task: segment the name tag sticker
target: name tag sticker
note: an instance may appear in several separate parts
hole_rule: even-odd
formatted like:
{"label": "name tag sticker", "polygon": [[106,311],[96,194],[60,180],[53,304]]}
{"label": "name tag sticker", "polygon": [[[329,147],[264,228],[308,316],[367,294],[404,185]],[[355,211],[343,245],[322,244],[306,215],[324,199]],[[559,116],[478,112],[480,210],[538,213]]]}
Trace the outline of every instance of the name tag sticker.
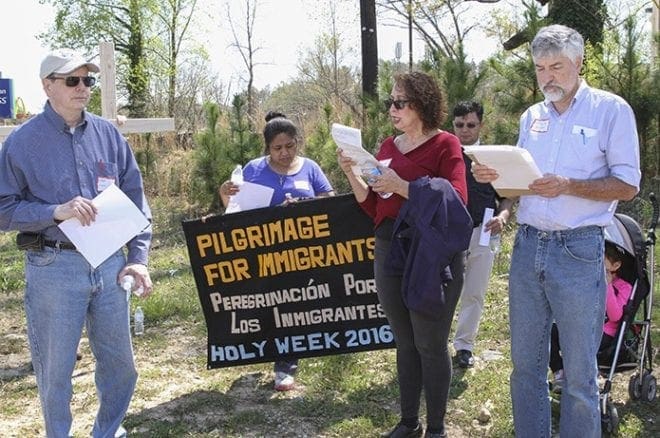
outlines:
{"label": "name tag sticker", "polygon": [[530,129],[532,132],[548,132],[549,126],[549,119],[535,119],[532,124],[532,125]]}
{"label": "name tag sticker", "polygon": [[298,180],[294,181],[294,187],[297,189],[305,191],[309,191],[310,190],[310,186],[308,181],[301,180]]}
{"label": "name tag sticker", "polygon": [[97,191],[100,192],[104,191],[107,188],[115,182],[115,178],[102,177],[98,177],[97,182]]}

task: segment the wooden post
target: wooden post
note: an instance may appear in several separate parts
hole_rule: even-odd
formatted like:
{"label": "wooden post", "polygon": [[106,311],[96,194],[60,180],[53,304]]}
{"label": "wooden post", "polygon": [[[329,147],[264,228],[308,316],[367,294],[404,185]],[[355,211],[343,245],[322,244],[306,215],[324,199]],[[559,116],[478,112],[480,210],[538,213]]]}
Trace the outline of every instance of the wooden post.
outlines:
{"label": "wooden post", "polygon": [[101,103],[102,117],[109,119],[116,119],[117,115],[116,94],[116,86],[115,82],[116,76],[116,66],[114,52],[114,44],[111,42],[101,42],[99,47],[100,49],[100,63],[101,75],[100,79],[101,85]]}

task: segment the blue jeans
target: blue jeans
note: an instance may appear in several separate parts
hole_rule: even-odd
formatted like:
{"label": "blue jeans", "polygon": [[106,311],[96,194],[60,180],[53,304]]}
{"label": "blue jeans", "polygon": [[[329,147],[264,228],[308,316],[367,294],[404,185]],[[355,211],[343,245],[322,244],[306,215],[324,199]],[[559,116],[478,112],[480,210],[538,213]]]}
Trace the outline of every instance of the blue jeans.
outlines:
{"label": "blue jeans", "polygon": [[70,405],[72,393],[72,375],[76,360],[76,351],[85,322],[91,349],[96,359],[95,381],[100,404],[92,433],[92,437],[113,437],[120,426],[129,405],[137,379],[137,374],[134,364],[129,325],[129,309],[127,293],[118,285],[117,275],[126,262],[122,252],[118,251],[96,269],[91,267],[79,252],[46,247],[41,251],[28,251],[25,256],[26,282],[25,304],[28,334],[31,352],[45,424],[47,437],[69,437],[72,420]]}
{"label": "blue jeans", "polygon": [[509,287],[510,300],[511,350],[513,365],[511,384],[515,432],[517,437],[550,437],[550,409],[547,380],[550,332],[553,319],[558,326],[565,371],[565,382],[562,392],[560,420],[560,436],[565,437],[601,437],[601,431],[598,394],[596,355],[601,337],[605,311],[604,240],[601,228],[594,226],[562,231],[546,232],[527,225],[521,225],[516,235],[511,263]]}

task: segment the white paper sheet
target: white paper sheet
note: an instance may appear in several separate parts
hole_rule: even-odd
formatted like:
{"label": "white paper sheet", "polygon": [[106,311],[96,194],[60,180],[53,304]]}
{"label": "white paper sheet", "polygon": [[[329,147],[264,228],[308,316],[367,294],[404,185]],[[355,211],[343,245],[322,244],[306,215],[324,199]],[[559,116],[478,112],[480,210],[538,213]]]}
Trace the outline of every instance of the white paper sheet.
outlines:
{"label": "white paper sheet", "polygon": [[231,196],[225,213],[232,213],[265,207],[269,206],[275,189],[266,186],[249,182],[244,182],[240,186],[239,192],[235,195]]}
{"label": "white paper sheet", "polygon": [[528,187],[534,180],[542,177],[542,173],[527,150],[519,147],[506,145],[481,145],[477,146],[464,146],[463,148],[466,154],[475,161],[479,163],[495,169],[500,176],[490,184],[500,193],[504,191],[518,191],[520,195],[529,192]]}
{"label": "white paper sheet", "polygon": [[62,222],[58,226],[90,264],[94,268],[98,267],[105,260],[148,226],[149,222],[143,214],[129,198],[113,183],[101,193],[94,198],[93,202],[98,210],[95,221],[89,226],[83,226],[77,218],[72,218]]}
{"label": "white paper sheet", "polygon": [[487,223],[493,218],[494,212],[494,208],[485,208],[481,226],[480,238],[479,243],[480,246],[489,246],[490,242],[491,233],[486,227]]}
{"label": "white paper sheet", "polygon": [[384,165],[377,160],[374,156],[363,148],[361,140],[361,130],[336,123],[333,123],[331,133],[334,141],[347,157],[350,157],[356,164],[353,168],[353,172],[359,176],[369,172],[369,169],[376,168],[379,164]]}

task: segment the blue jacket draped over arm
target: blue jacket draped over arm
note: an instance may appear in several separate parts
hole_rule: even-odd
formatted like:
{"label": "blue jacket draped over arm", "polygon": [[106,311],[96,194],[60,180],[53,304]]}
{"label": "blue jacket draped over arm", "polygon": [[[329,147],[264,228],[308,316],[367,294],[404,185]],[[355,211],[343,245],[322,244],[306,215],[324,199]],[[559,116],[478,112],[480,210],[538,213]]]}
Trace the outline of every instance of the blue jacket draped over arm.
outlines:
{"label": "blue jacket draped over arm", "polygon": [[456,276],[464,273],[451,273],[449,266],[455,255],[468,248],[473,228],[472,221],[464,204],[449,182],[442,178],[423,177],[410,183],[408,200],[404,203],[395,222],[390,252],[384,266],[388,275],[402,275],[402,297],[407,309],[431,316],[435,316],[444,303],[444,285]]}

